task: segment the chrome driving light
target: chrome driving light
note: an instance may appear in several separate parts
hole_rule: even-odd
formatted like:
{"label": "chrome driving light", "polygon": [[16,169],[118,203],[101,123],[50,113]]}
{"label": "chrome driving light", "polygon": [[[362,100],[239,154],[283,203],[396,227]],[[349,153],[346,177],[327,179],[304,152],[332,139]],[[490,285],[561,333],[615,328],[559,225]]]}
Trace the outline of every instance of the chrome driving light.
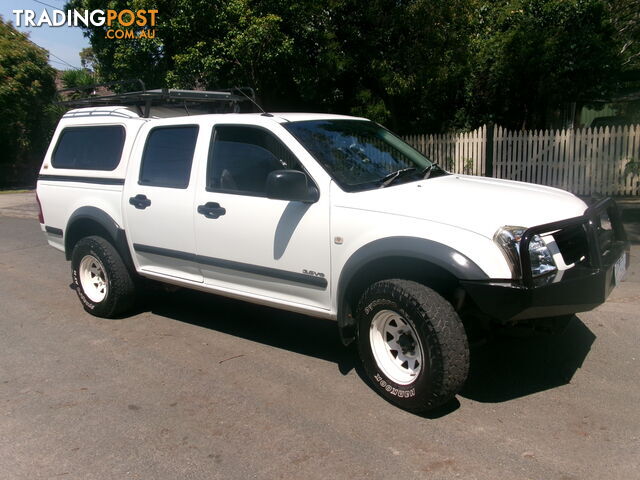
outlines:
{"label": "chrome driving light", "polygon": [[[501,249],[509,265],[514,278],[521,278],[522,276],[520,261],[520,243],[522,235],[526,229],[525,227],[513,226],[503,226],[494,235],[493,240]],[[532,275],[535,277],[557,270],[555,263],[551,254],[543,239],[538,235],[534,235],[531,239],[529,245],[529,255]]]}

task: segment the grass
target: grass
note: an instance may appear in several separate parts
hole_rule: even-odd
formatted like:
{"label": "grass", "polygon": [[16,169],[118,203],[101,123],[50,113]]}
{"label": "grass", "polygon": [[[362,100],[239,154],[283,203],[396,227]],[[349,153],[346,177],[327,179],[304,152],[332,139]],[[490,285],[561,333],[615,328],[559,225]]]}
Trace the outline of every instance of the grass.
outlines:
{"label": "grass", "polygon": [[24,193],[28,193],[33,191],[33,189],[18,189],[14,190],[0,190],[0,194],[9,194]]}

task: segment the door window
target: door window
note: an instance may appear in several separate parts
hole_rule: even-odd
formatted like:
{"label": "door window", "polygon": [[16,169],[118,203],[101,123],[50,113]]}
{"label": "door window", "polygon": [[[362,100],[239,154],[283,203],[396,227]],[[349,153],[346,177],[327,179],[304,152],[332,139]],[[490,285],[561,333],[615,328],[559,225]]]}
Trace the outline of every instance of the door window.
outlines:
{"label": "door window", "polygon": [[258,196],[265,196],[265,186],[267,177],[271,171],[286,169],[292,169],[301,170],[298,162],[294,155],[272,134],[264,129],[248,126],[218,126],[214,128],[213,141],[210,151],[207,172],[207,191],[213,191]]}
{"label": "door window", "polygon": [[192,162],[198,134],[198,126],[188,126],[155,127],[149,134],[142,159],[139,183],[145,185],[184,189],[188,187],[190,177]]}

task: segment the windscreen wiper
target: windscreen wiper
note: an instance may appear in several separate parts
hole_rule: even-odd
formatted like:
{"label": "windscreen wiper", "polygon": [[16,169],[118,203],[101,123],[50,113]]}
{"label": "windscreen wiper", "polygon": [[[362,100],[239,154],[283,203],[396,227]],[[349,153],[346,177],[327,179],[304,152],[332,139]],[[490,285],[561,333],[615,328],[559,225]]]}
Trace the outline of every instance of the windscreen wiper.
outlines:
{"label": "windscreen wiper", "polygon": [[422,171],[421,174],[424,180],[428,179],[431,175],[434,169],[437,169],[444,172],[444,170],[437,162],[433,162]]}
{"label": "windscreen wiper", "polygon": [[379,180],[380,185],[379,188],[384,188],[390,185],[403,175],[416,171],[416,167],[407,167],[409,168],[404,168],[390,173]]}

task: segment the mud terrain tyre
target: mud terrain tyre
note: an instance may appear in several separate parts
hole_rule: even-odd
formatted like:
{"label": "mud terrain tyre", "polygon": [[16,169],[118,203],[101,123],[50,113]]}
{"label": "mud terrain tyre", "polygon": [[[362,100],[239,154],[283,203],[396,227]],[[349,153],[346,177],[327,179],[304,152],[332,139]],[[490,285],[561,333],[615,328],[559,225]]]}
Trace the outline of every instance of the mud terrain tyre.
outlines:
{"label": "mud terrain tyre", "polygon": [[71,260],[73,285],[80,300],[85,310],[95,316],[107,318],[117,317],[132,307],[135,300],[135,288],[133,280],[125,264],[113,245],[103,238],[98,236],[89,236],[78,241],[74,247]]}
{"label": "mud terrain tyre", "polygon": [[467,378],[469,366],[469,348],[463,325],[453,308],[444,298],[428,287],[412,281],[395,279],[380,281],[370,286],[362,295],[357,308],[358,332],[358,348],[365,372],[377,393],[392,403],[406,410],[417,412],[427,411],[448,402],[461,390]]}

